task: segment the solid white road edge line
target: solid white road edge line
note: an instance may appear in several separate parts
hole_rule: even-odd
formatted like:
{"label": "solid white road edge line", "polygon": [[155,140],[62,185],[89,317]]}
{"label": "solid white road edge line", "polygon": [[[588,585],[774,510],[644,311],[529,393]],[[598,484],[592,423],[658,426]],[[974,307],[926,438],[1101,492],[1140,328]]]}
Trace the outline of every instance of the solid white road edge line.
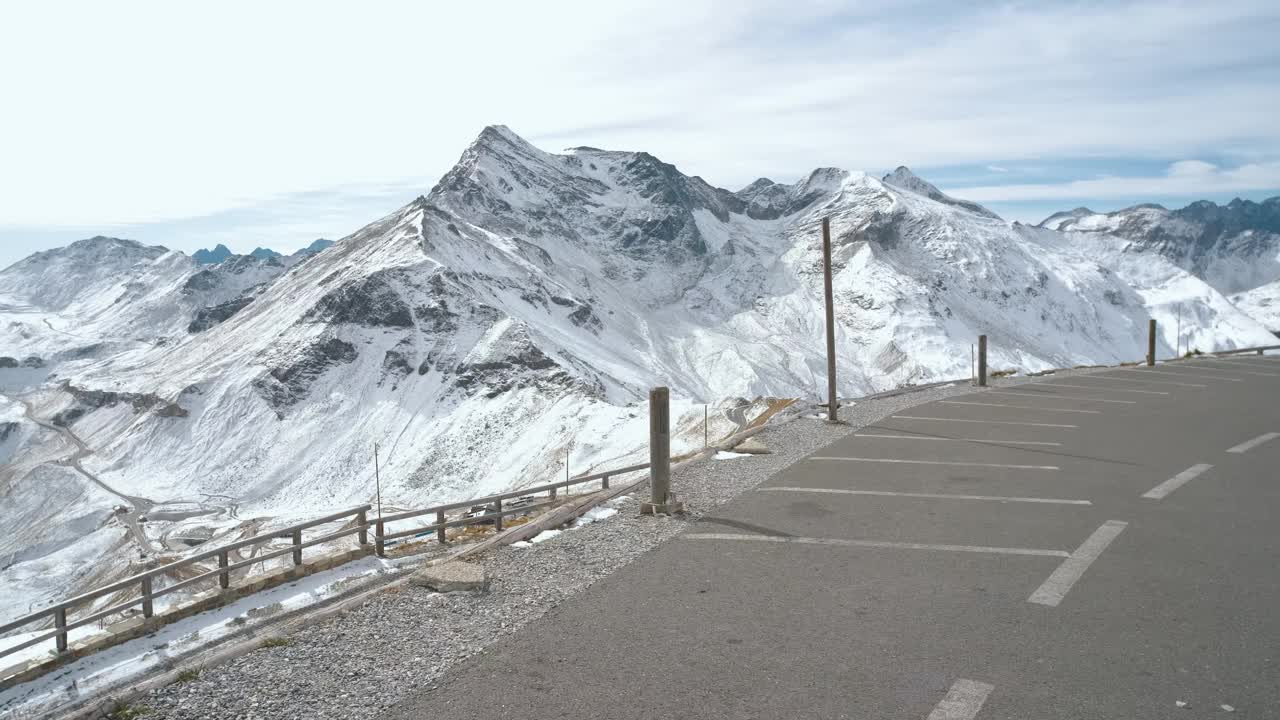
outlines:
{"label": "solid white road edge line", "polygon": [[969,419],[928,417],[916,416],[893,415],[892,418],[899,419],[923,421],[952,422],[1022,426],[1052,428],[1075,429],[1079,427],[1077,425],[1069,424],[1055,424],[1024,422]]}
{"label": "solid white road edge line", "polygon": [[978,467],[1012,469],[1045,470],[1056,471],[1061,469],[1057,466],[1050,466],[1007,464],[938,461],[879,458],[846,457],[840,456],[811,456],[808,460],[858,462],[908,464],[915,464],[945,466]]}
{"label": "solid white road edge line", "polygon": [[758,488],[759,491],[778,492],[791,492],[896,497],[963,500],[1055,504],[1092,505],[1090,501],[1086,500],[1022,497],[991,496],[973,495],[901,492],[864,490],[780,486]]}
{"label": "solid white road edge line", "polygon": [[906,549],[987,554],[1062,557],[1070,559],[1071,554],[1064,551],[1036,549],[913,543],[902,542],[783,536],[725,533],[688,533],[676,536],[688,540],[710,540],[764,542],[770,543],[894,549]]}
{"label": "solid white road edge line", "polygon": [[928,436],[906,435],[872,434],[855,433],[853,437],[864,438],[872,438],[906,440],[934,441],[965,442],[987,444],[1020,445],[1047,446],[1062,446],[1059,442],[1033,441],[996,440],[969,438],[957,438]]}
{"label": "solid white road edge line", "polygon": [[1062,408],[1050,408],[1026,406],[992,403],[984,403],[961,401],[949,401],[946,400],[937,402],[941,404],[975,406],[1030,410],[1046,412],[1060,412],[1084,414],[1101,414],[1101,411],[1095,410],[1068,409]]}

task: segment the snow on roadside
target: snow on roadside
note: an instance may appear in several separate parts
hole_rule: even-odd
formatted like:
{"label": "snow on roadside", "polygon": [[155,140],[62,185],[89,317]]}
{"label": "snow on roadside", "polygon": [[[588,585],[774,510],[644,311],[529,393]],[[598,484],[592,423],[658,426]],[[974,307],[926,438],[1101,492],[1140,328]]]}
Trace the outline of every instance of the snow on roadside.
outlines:
{"label": "snow on roadside", "polygon": [[[7,717],[33,716],[128,680],[241,630],[259,625],[273,617],[319,603],[341,591],[354,580],[385,572],[397,572],[400,563],[370,556],[275,588],[251,595],[236,602],[162,627],[153,634],[126,642],[80,659],[36,680],[0,692],[0,713]],[[44,645],[32,649],[31,658],[52,651]],[[71,633],[74,640],[93,634],[94,628],[84,628],[88,633]],[[21,638],[5,638],[7,644],[15,644]]]}

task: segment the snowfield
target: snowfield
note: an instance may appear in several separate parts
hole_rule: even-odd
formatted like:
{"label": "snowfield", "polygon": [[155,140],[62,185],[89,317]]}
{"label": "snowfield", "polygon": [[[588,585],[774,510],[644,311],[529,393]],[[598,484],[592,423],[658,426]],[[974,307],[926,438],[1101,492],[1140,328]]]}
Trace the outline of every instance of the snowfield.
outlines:
{"label": "snowfield", "polygon": [[[205,532],[217,542],[373,499],[373,446],[379,446],[384,505],[401,509],[464,499],[574,474],[645,459],[647,389],[656,384],[672,387],[676,451],[702,446],[703,403],[711,405],[713,440],[736,429],[743,403],[769,397],[815,398],[825,386],[820,221],[829,216],[833,230],[839,383],[846,397],[969,375],[971,345],[980,333],[990,336],[992,368],[1026,370],[1142,358],[1148,317],[1161,320],[1160,356],[1179,345],[1171,318],[1180,312],[1185,341],[1204,351],[1269,344],[1275,337],[1208,283],[1160,253],[1132,254],[1116,236],[1011,225],[980,206],[947,197],[903,167],[883,180],[832,168],[819,168],[792,185],[762,179],[737,192],[724,191],[644,153],[579,149],[563,154],[544,153],[504,127],[487,127],[433,191],[322,251],[289,258],[236,258],[202,266],[178,252],[100,237],[36,255],[0,272],[0,354],[19,366],[0,370],[0,428],[14,426],[0,442],[1,549],[0,618],[185,552],[174,533]],[[126,531],[125,519],[149,512],[159,519],[143,524],[140,538]]]}

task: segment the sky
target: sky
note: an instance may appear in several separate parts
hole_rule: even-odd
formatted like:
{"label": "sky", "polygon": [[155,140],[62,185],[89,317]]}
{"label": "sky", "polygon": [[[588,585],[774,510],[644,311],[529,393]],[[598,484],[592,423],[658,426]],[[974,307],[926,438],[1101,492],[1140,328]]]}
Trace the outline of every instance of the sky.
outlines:
{"label": "sky", "polygon": [[984,203],[1011,221],[1037,222],[1052,212],[1084,205],[1101,212],[1147,201],[1180,207],[1194,200],[1264,199],[1280,192],[1280,2],[1234,2],[852,2],[656,0],[453,3],[401,2],[78,2],[63,1],[0,6],[0,268],[34,251],[102,233],[189,251],[221,242],[242,253],[261,245],[290,252],[319,237],[340,238],[430,190],[486,124],[505,124],[546,151],[581,145],[649,152],[721,187],[736,189],[761,176],[788,183],[823,165],[880,174],[904,164],[951,194]]}

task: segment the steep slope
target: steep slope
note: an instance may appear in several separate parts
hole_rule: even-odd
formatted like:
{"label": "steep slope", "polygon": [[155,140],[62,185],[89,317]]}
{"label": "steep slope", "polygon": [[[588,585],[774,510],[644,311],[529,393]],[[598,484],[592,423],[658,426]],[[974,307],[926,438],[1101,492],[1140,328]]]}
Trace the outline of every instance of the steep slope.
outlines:
{"label": "steep slope", "polygon": [[307,249],[287,258],[231,255],[216,261],[203,262],[160,246],[146,246],[134,241],[98,236],[62,248],[38,253],[0,272],[0,348],[20,349],[22,357],[37,356],[53,370],[62,363],[114,357],[125,352],[142,352],[172,344],[189,333],[204,331],[245,307],[262,287],[316,252]]}
{"label": "steep slope", "polygon": [[1178,210],[1169,210],[1159,205],[1145,204],[1106,214],[1093,213],[1082,208],[1068,213],[1058,213],[1043,221],[1040,226],[1069,233],[1077,237],[1116,236],[1129,243],[1127,252],[1160,255],[1208,283],[1220,292],[1229,296],[1243,309],[1274,331],[1280,331],[1280,196],[1258,203],[1237,199],[1223,206],[1207,201],[1198,201]]}
{"label": "steep slope", "polygon": [[[59,418],[90,451],[80,460],[86,474],[127,498],[202,506],[235,503],[241,516],[284,518],[366,501],[373,495],[373,445],[381,445],[383,500],[404,507],[473,496],[561,474],[567,453],[574,471],[614,462],[644,450],[644,396],[652,384],[672,386],[675,417],[700,423],[703,402],[761,395],[812,397],[825,381],[819,224],[827,216],[834,226],[839,386],[845,395],[968,375],[971,344],[980,332],[991,336],[993,367],[1038,368],[1141,358],[1147,317],[1193,299],[1206,307],[1192,322],[1205,349],[1253,344],[1267,333],[1203,283],[1169,263],[1112,270],[1057,232],[1008,224],[978,206],[943,196],[904,169],[889,182],[833,168],[818,169],[791,185],[761,179],[735,193],[715,187],[645,153],[579,148],[566,154],[543,153],[503,126],[486,128],[430,193],[252,289],[252,300],[197,329],[169,321],[161,343],[59,362],[58,379],[23,397],[38,418]],[[68,449],[65,434],[44,433],[16,449],[0,491],[8,502],[29,504],[40,496],[34,469]],[[111,282],[97,292],[122,317],[136,317],[154,294],[122,295]],[[171,253],[130,264],[125,277],[149,276]],[[226,531],[241,522],[225,512],[198,522]],[[228,272],[245,260],[229,260],[198,272]],[[154,297],[175,298],[174,286],[155,282]],[[190,267],[167,282],[183,285],[198,276]],[[157,541],[172,527],[148,523]],[[1173,353],[1170,335],[1159,352]]]}

